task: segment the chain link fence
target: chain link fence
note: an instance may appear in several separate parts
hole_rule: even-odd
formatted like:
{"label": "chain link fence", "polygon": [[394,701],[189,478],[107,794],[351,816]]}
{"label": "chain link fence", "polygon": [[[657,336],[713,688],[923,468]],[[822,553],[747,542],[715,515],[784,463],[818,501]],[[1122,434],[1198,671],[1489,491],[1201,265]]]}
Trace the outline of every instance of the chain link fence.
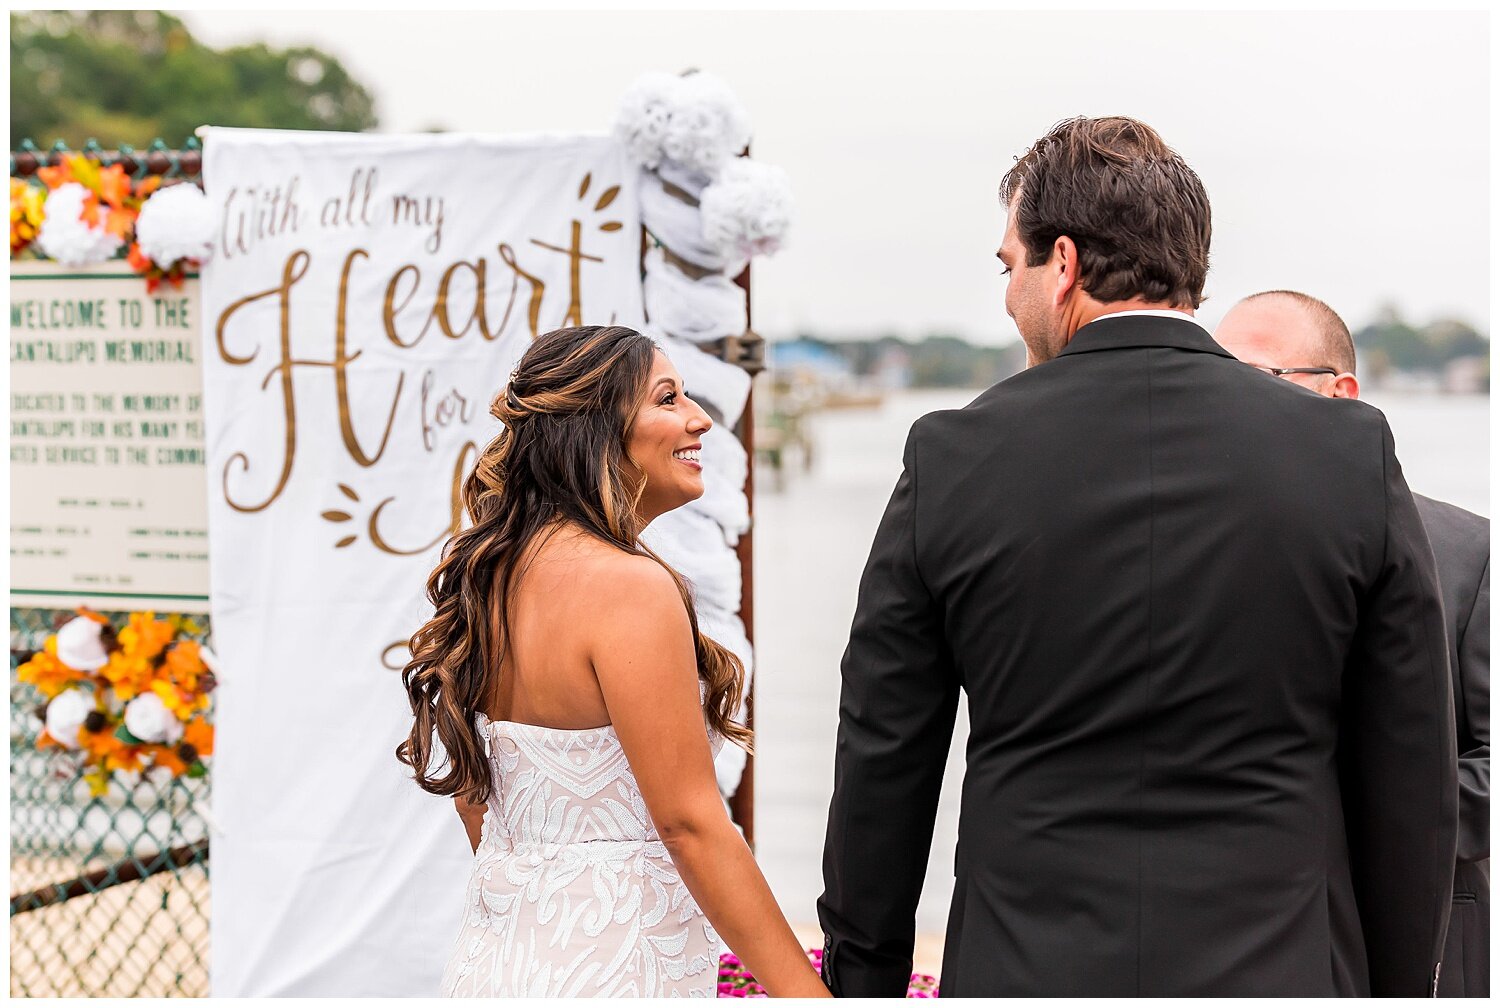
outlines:
{"label": "chain link fence", "polygon": [[[12,996],[208,996],[209,948],[208,827],[204,817],[212,779],[172,778],[163,770],[145,775],[117,772],[105,795],[93,798],[74,757],[56,750],[36,751],[43,697],[30,685],[17,682],[16,669],[72,611],[11,608],[11,875],[10,992]],[[111,151],[90,140],[79,152],[102,166],[120,164],[137,183],[151,176],[198,181],[203,155],[195,137],[174,150],[157,138],[142,152],[123,144]],[[44,151],[28,139],[11,152],[11,176],[37,185],[37,171],[70,153],[61,139]],[[208,637],[208,616],[193,616]],[[105,613],[118,624],[126,613]]]}
{"label": "chain link fence", "polygon": [[[36,751],[43,697],[31,685],[17,682],[16,669],[71,612],[11,608],[11,861],[10,992],[12,996],[208,996],[209,942],[208,825],[203,812],[210,794],[209,779],[174,778],[160,770],[145,774],[117,772],[105,795],[92,797],[74,756],[54,750]],[[208,635],[208,617],[194,616],[204,627]],[[126,614],[106,613],[116,622]]]}

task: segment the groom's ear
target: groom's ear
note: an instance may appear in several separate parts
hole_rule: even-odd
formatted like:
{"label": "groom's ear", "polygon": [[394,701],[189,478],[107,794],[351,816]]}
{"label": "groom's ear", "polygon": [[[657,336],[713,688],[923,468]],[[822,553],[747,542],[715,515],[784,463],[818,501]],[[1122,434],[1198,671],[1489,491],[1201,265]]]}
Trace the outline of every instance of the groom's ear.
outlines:
{"label": "groom's ear", "polygon": [[1078,285],[1079,274],[1078,249],[1070,237],[1063,235],[1055,239],[1048,266],[1055,281],[1053,299],[1055,307],[1061,307]]}

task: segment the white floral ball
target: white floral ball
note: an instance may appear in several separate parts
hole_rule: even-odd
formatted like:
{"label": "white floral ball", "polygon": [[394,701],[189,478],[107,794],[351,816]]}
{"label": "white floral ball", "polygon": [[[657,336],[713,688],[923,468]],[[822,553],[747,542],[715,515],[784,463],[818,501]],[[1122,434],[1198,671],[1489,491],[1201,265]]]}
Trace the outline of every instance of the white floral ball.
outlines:
{"label": "white floral ball", "polygon": [[643,75],[635,81],[622,97],[614,129],[614,133],[635,160],[648,169],[656,169],[665,155],[662,145],[670,118],[678,78],[665,73],[652,72]]}
{"label": "white floral ball", "polygon": [[173,745],[180,740],[184,732],[183,725],[167,707],[159,696],[152,692],[139,694],[125,705],[124,722],[128,732],[145,742]]}
{"label": "white floral ball", "polygon": [[108,261],[124,243],[101,226],[92,227],[81,219],[84,203],[90,192],[78,182],[64,183],[49,194],[43,206],[43,221],[35,242],[38,249],[49,258],[68,266],[84,266]]}
{"label": "white floral ball", "polygon": [[80,615],[63,625],[57,632],[57,657],[64,664],[79,671],[93,672],[107,663],[109,657],[102,640],[103,625],[92,619]]}
{"label": "white floral ball", "polygon": [[726,83],[711,74],[698,72],[682,77],[653,71],[639,77],[623,95],[614,131],[634,159],[646,169],[655,169],[669,160],[692,172],[712,178],[750,142],[749,116]]}
{"label": "white floral ball", "polygon": [[136,239],[142,252],[162,268],[168,268],[180,258],[205,262],[213,252],[215,222],[208,198],[195,184],[180,183],[160,190],[149,197],[142,208],[135,227]]}
{"label": "white floral ball", "polygon": [[751,131],[748,114],[727,84],[713,75],[699,72],[680,78],[674,98],[674,104],[662,143],[663,149],[668,158],[713,178],[749,144]]}
{"label": "white floral ball", "polygon": [[74,749],[79,748],[78,732],[90,713],[96,709],[92,695],[76,688],[61,691],[47,704],[45,716],[45,725],[47,733],[64,747]]}
{"label": "white floral ball", "polygon": [[736,157],[725,165],[717,181],[705,188],[700,197],[703,242],[718,254],[727,258],[745,259],[753,256],[774,254],[783,246],[791,221],[793,205],[789,178],[782,168]]}

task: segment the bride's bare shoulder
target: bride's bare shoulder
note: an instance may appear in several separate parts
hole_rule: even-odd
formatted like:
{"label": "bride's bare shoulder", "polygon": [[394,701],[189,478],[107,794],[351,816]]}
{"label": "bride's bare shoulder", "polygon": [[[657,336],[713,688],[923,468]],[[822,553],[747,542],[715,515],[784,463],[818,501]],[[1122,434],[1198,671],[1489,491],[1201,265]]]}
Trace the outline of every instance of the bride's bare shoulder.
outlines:
{"label": "bride's bare shoulder", "polygon": [[671,574],[659,563],[650,557],[631,553],[584,532],[564,529],[538,555],[535,566],[547,569],[558,588],[571,593],[576,601],[587,606],[614,609],[623,607],[639,614],[659,615],[658,609],[682,609],[681,595]]}

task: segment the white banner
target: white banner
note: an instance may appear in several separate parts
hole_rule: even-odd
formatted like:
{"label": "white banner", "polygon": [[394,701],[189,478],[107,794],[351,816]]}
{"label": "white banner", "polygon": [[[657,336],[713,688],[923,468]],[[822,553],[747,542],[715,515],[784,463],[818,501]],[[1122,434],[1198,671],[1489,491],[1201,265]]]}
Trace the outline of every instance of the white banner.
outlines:
{"label": "white banner", "polygon": [[224,834],[213,836],[212,983],[214,995],[434,995],[456,931],[471,854],[451,803],[422,793],[393,754],[412,722],[399,674],[407,636],[430,614],[424,583],[455,520],[457,483],[498,428],[487,408],[534,335],[569,324],[642,324],[636,172],[613,141],[600,137],[369,136],[213,129],[205,144],[205,189],[223,219],[220,246],[203,275],[205,409],[213,627],[223,669],[214,770],[214,815]]}

